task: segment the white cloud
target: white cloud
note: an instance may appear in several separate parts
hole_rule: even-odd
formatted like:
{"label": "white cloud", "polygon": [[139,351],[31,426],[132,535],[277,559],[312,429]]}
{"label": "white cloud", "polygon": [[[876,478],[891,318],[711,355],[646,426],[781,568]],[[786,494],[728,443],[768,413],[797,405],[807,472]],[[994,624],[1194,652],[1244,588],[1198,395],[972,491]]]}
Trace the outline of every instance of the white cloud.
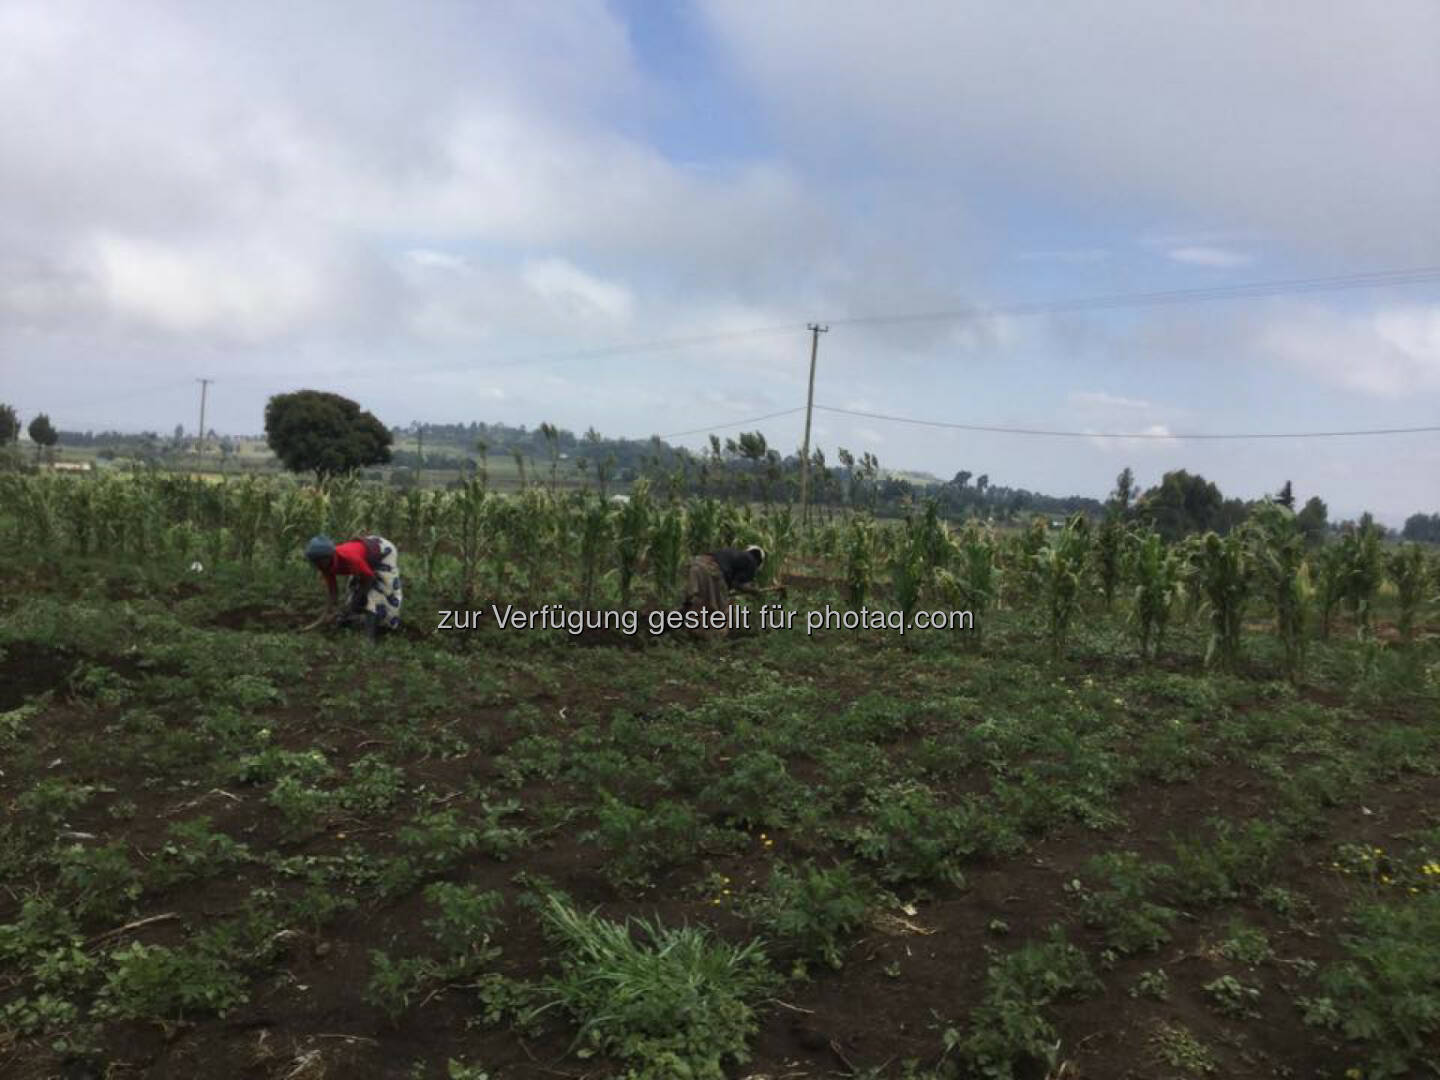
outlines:
{"label": "white cloud", "polygon": [[1077,391],[1068,396],[1071,403],[1076,405],[1126,409],[1150,409],[1154,407],[1152,403],[1144,400],[1113,395],[1103,391]]}
{"label": "white cloud", "polygon": [[1231,268],[1249,264],[1254,261],[1252,256],[1244,253],[1217,247],[1201,246],[1186,246],[1172,249],[1167,254],[1171,260],[1180,263],[1212,268]]}
{"label": "white cloud", "polygon": [[460,273],[468,270],[468,263],[463,257],[449,253],[422,249],[415,249],[405,253],[405,258],[411,266],[423,269],[436,269]]}
{"label": "white cloud", "polygon": [[1087,248],[1083,249],[1072,249],[1029,251],[1020,252],[1015,257],[1019,262],[1050,262],[1066,264],[1084,264],[1102,262],[1110,258],[1110,252],[1103,248]]}
{"label": "white cloud", "polygon": [[317,310],[326,298],[320,271],[284,247],[256,244],[242,250],[183,249],[131,237],[101,234],[94,239],[94,276],[105,301],[116,314],[174,334],[212,333],[257,341],[297,325]]}
{"label": "white cloud", "polygon": [[622,323],[630,318],[633,308],[633,297],[628,289],[586,273],[566,260],[553,258],[533,261],[527,264],[522,271],[522,279],[528,287],[563,315],[584,320],[599,316],[606,321]]}
{"label": "white cloud", "polygon": [[1169,427],[1162,424],[1153,424],[1131,433],[1142,437],[1100,437],[1100,433],[1087,428],[1086,432],[1094,437],[1086,440],[1092,445],[1108,452],[1123,451],[1127,453],[1144,452],[1153,452],[1165,448],[1174,447],[1178,443]]}
{"label": "white cloud", "polygon": [[902,5],[847,3],[839,15],[830,0],[797,0],[760,6],[740,0],[707,0],[701,6],[736,66],[765,94],[794,153],[822,164],[904,161],[911,172],[928,168],[941,198],[967,180],[967,164],[983,159],[985,184],[1064,192],[1074,202],[1092,197],[1159,209],[1174,217],[1278,236],[1295,248],[1358,263],[1422,265],[1437,258],[1436,220],[1440,220],[1440,140],[1434,139],[1432,118],[1440,109],[1440,68],[1433,53],[1440,36],[1440,7],[1428,0],[1326,6],[1323,18],[1304,3],[1111,0],[996,5],[985,0],[940,0]]}
{"label": "white cloud", "polygon": [[1258,349],[1294,370],[1302,371],[1345,389],[1380,398],[1397,399],[1415,394],[1440,390],[1440,305],[1385,308],[1368,314],[1343,316],[1317,307],[1281,316],[1258,332]]}

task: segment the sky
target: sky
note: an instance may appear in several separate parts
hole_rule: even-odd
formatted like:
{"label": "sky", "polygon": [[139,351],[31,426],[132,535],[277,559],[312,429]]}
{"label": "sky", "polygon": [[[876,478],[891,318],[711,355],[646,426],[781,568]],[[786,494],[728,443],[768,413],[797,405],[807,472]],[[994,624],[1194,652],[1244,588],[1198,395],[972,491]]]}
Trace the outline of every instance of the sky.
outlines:
{"label": "sky", "polygon": [[[1291,483],[1302,498],[1318,493],[1337,518],[1369,509],[1388,522],[1440,509],[1440,433],[1308,440],[1184,441],[1183,434],[1346,430],[1440,425],[1440,281],[1152,306],[1014,313],[1017,305],[1440,266],[1440,6],[1432,1],[952,0],[925,2],[692,0],[259,4],[0,0],[0,400],[66,429],[195,429],[201,377],[211,378],[206,425],[226,434],[259,433],[268,395],[306,387],[345,393],[391,425],[478,420],[639,437],[713,427],[722,437],[755,428],[786,452],[801,445],[803,413],[742,426],[735,422],[805,405],[811,321],[832,326],[819,340],[817,405],[957,424],[1161,436],[1140,440],[987,434],[816,411],[811,440],[824,451],[874,452],[883,467],[976,475],[1046,493],[1104,496],[1127,464],[1144,486],[1183,466],[1248,499]],[[932,311],[947,319],[882,321]]]}

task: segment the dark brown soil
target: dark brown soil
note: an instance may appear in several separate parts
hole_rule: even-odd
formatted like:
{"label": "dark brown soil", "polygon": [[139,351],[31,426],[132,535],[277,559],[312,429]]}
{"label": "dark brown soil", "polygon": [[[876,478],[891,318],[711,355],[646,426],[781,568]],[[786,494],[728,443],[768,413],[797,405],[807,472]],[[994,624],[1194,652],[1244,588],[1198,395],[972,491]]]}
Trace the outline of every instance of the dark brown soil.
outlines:
{"label": "dark brown soil", "polygon": [[[1060,921],[1093,958],[1104,948],[1098,936],[1078,926],[1066,885],[1094,854],[1131,849],[1152,860],[1170,857],[1170,837],[1191,835],[1212,815],[1238,819],[1266,813],[1263,779],[1244,766],[1208,766],[1183,783],[1140,783],[1119,798],[1128,824],[1102,834],[1068,826],[1007,863],[971,867],[966,888],[936,888],[905,921],[881,920],[854,938],[841,971],[818,969],[765,1009],[752,1061],[733,1076],[830,1077],[914,1059],[934,1063],[945,1025],[963,1025],[982,992],[990,950],[1035,940]],[[482,1064],[497,1078],[600,1077],[613,1075],[606,1063],[571,1056],[573,1030],[560,1024],[533,1041],[508,1030],[466,1029],[477,1008],[462,988],[448,989],[395,1025],[362,999],[372,950],[425,939],[428,910],[417,894],[397,902],[343,915],[318,933],[301,928],[285,944],[284,959],[252,989],[251,1001],[224,1019],[169,1026],[117,1025],[106,1031],[106,1058],[87,1075],[130,1078],[404,1078],[412,1061],[442,1053]],[[1317,909],[1310,923],[1285,922],[1252,903],[1236,903],[1217,915],[1183,919],[1163,951],[1124,959],[1104,974],[1104,992],[1054,1009],[1071,1080],[1148,1080],[1169,1075],[1155,1060],[1150,1040],[1159,1021],[1182,1025],[1208,1046],[1225,1049],[1226,1078],[1313,1077],[1334,1073],[1334,1045],[1300,1024],[1283,967],[1264,970],[1263,1022],[1240,1026],[1217,1015],[1199,988],[1230,969],[1207,948],[1217,922],[1236,914],[1267,931],[1280,957],[1323,961],[1335,957],[1334,941],[1308,927],[1336,924],[1351,896],[1316,870],[1337,840],[1383,843],[1393,833],[1422,825],[1440,793],[1440,778],[1413,777],[1390,788],[1366,793],[1366,815],[1351,807],[1330,811],[1325,841],[1289,850],[1277,881],[1311,898]],[[554,831],[511,864],[476,856],[450,878],[505,893],[507,928],[500,971],[529,980],[546,976],[551,952],[533,915],[517,905],[516,870],[551,879],[585,909],[601,905],[609,917],[658,916],[670,925],[701,922],[738,941],[753,928],[689,890],[709,870],[729,875],[737,890],[767,879],[775,854],[799,862],[809,854],[778,829],[771,852],[759,844],[658,875],[652,888],[638,894],[620,892],[604,878],[605,857],[576,824]],[[291,854],[338,854],[359,837],[371,851],[384,849],[371,824],[333,814],[305,837],[287,837],[257,791],[238,785],[186,795],[156,794],[134,773],[101,765],[83,781],[111,786],[139,808],[122,830],[126,843],[144,858],[160,848],[169,822],[203,813],[234,840]],[[461,813],[481,808],[464,794],[468,783],[494,780],[494,761],[518,735],[505,725],[506,710],[456,701],[457,716],[494,734],[486,750],[448,759],[418,755],[404,764],[410,782],[423,782]],[[254,882],[222,877],[144,897],[141,914],[173,913],[176,917],[132,934],[148,944],[175,944],[239,906]],[[13,645],[0,658],[0,712],[64,683],[78,658],[34,645]],[[297,749],[323,744],[341,766],[364,754],[375,733],[318,721],[301,702],[273,713],[277,744]],[[607,715],[617,700],[597,687],[568,684],[562,701],[539,689],[527,698],[565,726],[565,715]],[[40,747],[60,746],[73,732],[102,727],[108,718],[63,706],[50,711],[34,736]],[[250,605],[219,613],[213,623],[228,630],[294,629],[295,613]],[[513,794],[528,808],[573,802],[567,785],[535,780]],[[1127,994],[1142,971],[1161,968],[1171,975],[1172,998],[1163,1004]],[[117,831],[101,800],[75,813],[68,827],[100,834]],[[576,641],[588,647],[643,648],[651,639],[642,613],[640,635]],[[856,697],[875,688],[862,672],[839,671],[831,690]],[[0,1075],[46,1076],[0,1047]],[[944,785],[950,796],[984,790],[971,774]],[[693,689],[656,690],[656,705],[693,698]],[[0,893],[0,923],[14,917],[14,897]],[[0,805],[16,793],[0,786]]]}
{"label": "dark brown soil", "polygon": [[78,659],[72,654],[25,642],[0,646],[0,713],[19,707],[29,698],[51,691],[63,693],[67,679]]}

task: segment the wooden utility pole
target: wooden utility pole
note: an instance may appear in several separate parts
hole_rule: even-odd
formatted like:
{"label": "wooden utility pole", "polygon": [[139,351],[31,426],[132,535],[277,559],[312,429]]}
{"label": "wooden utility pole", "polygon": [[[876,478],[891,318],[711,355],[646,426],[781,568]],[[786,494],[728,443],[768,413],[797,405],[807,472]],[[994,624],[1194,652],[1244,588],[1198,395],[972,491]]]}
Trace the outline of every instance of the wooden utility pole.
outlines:
{"label": "wooden utility pole", "polygon": [[808,482],[810,462],[810,440],[818,340],[819,333],[828,332],[829,327],[822,327],[817,324],[809,324],[807,328],[812,332],[812,346],[810,362],[805,427],[802,452],[801,493],[802,524],[808,522]]}
{"label": "wooden utility pole", "polygon": [[215,380],[207,378],[202,378],[197,380],[201,385],[201,391],[199,421],[199,429],[197,439],[197,452],[202,458],[204,451],[206,400],[208,385]]}

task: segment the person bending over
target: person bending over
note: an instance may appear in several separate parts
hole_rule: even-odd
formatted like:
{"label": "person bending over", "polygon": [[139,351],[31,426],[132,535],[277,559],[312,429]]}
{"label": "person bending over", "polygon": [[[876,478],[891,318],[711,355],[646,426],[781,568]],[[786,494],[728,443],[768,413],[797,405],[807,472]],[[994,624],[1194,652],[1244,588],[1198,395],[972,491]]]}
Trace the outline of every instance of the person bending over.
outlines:
{"label": "person bending over", "polygon": [[[403,597],[398,565],[398,552],[392,543],[379,536],[362,536],[337,545],[324,535],[312,537],[305,549],[305,557],[320,573],[324,579],[329,601],[327,609],[303,630],[313,630],[331,619],[338,626],[363,626],[367,636],[374,643],[381,631],[398,630]],[[337,582],[339,576],[349,577],[348,594],[344,608],[340,604]]]}
{"label": "person bending over", "polygon": [[[723,611],[729,607],[731,592],[757,596],[769,591],[756,586],[755,579],[766,557],[764,550],[756,544],[744,549],[724,548],[695,557],[690,563],[686,594],[681,611]],[[721,627],[711,631],[723,635],[726,631]]]}

